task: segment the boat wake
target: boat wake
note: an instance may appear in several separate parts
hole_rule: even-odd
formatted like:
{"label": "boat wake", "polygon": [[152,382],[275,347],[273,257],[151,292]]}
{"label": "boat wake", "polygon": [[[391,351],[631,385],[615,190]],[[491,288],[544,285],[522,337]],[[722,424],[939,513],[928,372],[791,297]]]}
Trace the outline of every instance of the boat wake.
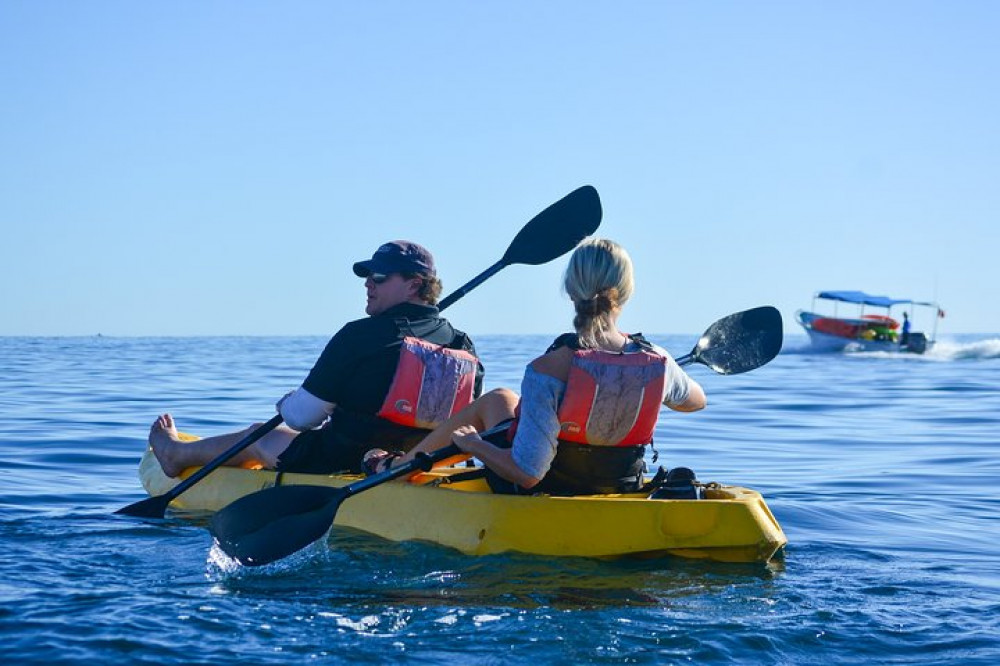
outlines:
{"label": "boat wake", "polygon": [[924,354],[915,354],[904,352],[846,350],[830,350],[816,349],[806,339],[798,346],[787,346],[781,351],[781,355],[827,355],[836,354],[870,358],[887,358],[944,362],[962,360],[987,360],[1000,359],[1000,337],[969,341],[939,340]]}
{"label": "boat wake", "polygon": [[1000,359],[1000,338],[992,338],[982,340],[965,342],[939,341],[924,355],[936,360],[981,360]]}

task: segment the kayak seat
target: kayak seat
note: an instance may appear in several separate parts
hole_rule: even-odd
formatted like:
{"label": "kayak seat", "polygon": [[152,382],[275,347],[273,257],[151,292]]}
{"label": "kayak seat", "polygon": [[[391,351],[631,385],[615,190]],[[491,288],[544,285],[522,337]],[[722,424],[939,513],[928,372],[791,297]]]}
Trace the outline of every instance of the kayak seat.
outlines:
{"label": "kayak seat", "polygon": [[[662,480],[649,496],[650,499],[701,499],[703,495],[695,474],[691,469],[684,467],[678,467],[672,469],[664,475]],[[660,476],[659,471],[653,480],[656,481],[656,476]],[[661,466],[660,471],[664,470]]]}

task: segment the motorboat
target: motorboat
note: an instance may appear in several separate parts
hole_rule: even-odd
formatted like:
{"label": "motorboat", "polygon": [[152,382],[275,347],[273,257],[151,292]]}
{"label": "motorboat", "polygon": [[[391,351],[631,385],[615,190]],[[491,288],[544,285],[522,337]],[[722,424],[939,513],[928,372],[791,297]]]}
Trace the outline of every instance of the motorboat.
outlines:
{"label": "motorboat", "polygon": [[[932,347],[935,341],[938,321],[945,313],[938,303],[870,294],[859,291],[822,291],[815,293],[810,311],[799,310],[795,316],[807,333],[814,348],[823,351],[873,351],[904,352],[922,354]],[[934,321],[931,335],[912,329],[914,317],[921,318],[929,317]],[[847,315],[840,313],[840,304],[847,304],[854,310]]]}

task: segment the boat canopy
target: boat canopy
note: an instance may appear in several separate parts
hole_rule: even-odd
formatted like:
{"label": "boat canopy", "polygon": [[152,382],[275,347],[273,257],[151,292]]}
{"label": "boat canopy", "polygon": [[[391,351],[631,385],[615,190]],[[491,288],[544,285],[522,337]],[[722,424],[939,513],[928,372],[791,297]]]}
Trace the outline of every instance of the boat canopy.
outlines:
{"label": "boat canopy", "polygon": [[872,295],[859,291],[824,291],[816,293],[815,297],[817,298],[878,307],[889,308],[896,305],[907,304],[919,305],[933,307],[938,307],[936,303],[926,302],[920,302],[909,299],[894,299],[886,296]]}

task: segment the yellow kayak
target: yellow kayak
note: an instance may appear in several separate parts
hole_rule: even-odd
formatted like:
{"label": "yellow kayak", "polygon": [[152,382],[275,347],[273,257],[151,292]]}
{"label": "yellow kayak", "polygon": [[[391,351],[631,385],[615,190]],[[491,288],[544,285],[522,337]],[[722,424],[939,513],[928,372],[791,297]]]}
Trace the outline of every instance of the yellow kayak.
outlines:
{"label": "yellow kayak", "polygon": [[[336,515],[335,524],[359,529],[393,541],[421,540],[453,548],[472,556],[512,551],[538,555],[613,558],[628,556],[656,557],[666,555],[730,562],[768,562],[788,541],[759,492],[736,486],[709,484],[705,489],[705,500],[652,500],[641,494],[601,495],[570,497],[494,495],[483,478],[449,481],[470,468],[438,468],[420,476],[418,482],[396,481],[385,483],[343,503]],[[174,500],[170,506],[181,511],[218,511],[238,498],[275,485],[279,473],[269,470],[220,467]],[[161,495],[197,469],[188,469],[178,478],[165,477],[151,450],[147,450],[140,464],[140,481],[151,496]],[[341,487],[361,478],[355,475],[321,475],[282,473],[279,484]]]}

